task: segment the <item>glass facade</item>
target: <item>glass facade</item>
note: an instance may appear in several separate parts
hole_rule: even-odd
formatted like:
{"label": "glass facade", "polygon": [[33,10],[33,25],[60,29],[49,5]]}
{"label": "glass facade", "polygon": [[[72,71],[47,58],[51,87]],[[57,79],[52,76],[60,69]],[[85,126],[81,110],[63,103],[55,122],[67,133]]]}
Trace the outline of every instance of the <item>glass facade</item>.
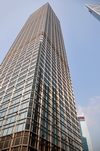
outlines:
{"label": "glass facade", "polygon": [[81,143],[81,139],[80,135],[74,98],[72,86],[66,54],[62,35],[59,21],[49,4],[47,3],[30,16],[15,40],[7,54],[4,59],[2,63],[1,72],[1,86],[0,95],[1,99],[0,104],[0,151],[82,151]]}
{"label": "glass facade", "polygon": [[78,116],[78,120],[80,128],[81,136],[82,143],[83,151],[93,151],[93,149],[90,136],[89,133],[88,128],[86,123],[85,118],[82,114],[81,116]]}

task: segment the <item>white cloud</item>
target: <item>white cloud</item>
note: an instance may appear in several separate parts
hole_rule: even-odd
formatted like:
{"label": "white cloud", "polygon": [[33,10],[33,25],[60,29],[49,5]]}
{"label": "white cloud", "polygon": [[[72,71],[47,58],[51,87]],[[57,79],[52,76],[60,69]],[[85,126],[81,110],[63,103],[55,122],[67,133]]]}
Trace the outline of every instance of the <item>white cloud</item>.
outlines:
{"label": "white cloud", "polygon": [[79,106],[77,108],[78,115],[80,115],[84,113],[88,127],[92,141],[94,148],[95,151],[96,151],[100,150],[100,141],[99,143],[100,139],[100,135],[99,137],[100,133],[100,96],[95,96],[91,98],[90,98],[88,106],[85,107]]}

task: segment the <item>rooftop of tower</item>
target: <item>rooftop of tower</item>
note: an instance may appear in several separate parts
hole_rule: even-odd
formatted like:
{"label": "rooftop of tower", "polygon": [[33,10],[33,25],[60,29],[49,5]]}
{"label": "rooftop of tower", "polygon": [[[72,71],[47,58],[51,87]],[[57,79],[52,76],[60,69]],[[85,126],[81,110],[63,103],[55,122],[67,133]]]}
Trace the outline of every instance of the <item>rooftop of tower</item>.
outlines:
{"label": "rooftop of tower", "polygon": [[85,4],[85,7],[90,11],[88,12],[92,13],[91,10],[95,12],[99,15],[100,15],[100,4]]}
{"label": "rooftop of tower", "polygon": [[36,12],[38,11],[45,8],[45,9],[49,9],[50,8],[53,12],[58,20],[60,22],[57,16],[49,3],[48,2],[46,3],[35,11],[35,12],[33,12],[30,16]]}

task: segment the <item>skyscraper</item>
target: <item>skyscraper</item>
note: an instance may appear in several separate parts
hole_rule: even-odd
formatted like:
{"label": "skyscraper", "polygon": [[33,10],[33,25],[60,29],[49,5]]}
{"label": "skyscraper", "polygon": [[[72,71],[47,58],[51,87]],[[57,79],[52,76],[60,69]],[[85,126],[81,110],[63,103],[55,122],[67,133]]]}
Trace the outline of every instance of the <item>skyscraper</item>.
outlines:
{"label": "skyscraper", "polygon": [[87,4],[85,5],[86,7],[92,15],[100,21],[100,4]]}
{"label": "skyscraper", "polygon": [[66,54],[61,30],[59,21],[52,9],[48,3],[47,3],[31,15],[27,21],[18,35],[4,59],[2,63],[1,72],[1,88],[0,95],[1,93],[0,110],[0,151],[80,151],[82,150],[76,110],[73,92],[72,86]]}
{"label": "skyscraper", "polygon": [[82,143],[83,151],[93,151],[93,149],[90,137],[89,133],[86,122],[84,115],[80,115],[82,116],[78,116],[79,125],[80,127],[81,135]]}

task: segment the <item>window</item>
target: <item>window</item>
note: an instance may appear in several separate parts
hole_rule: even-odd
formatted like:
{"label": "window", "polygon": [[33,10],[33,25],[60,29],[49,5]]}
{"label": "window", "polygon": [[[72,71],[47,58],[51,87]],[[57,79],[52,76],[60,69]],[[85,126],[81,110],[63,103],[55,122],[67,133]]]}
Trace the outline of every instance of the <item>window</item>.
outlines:
{"label": "window", "polygon": [[11,109],[9,109],[9,114],[14,113],[12,112],[17,112],[18,108],[18,106]]}
{"label": "window", "polygon": [[27,112],[20,114],[18,118],[19,120],[25,118],[26,116],[25,117],[26,113]]}
{"label": "window", "polygon": [[48,141],[50,139],[50,135],[42,130],[41,131],[41,135],[42,137],[47,139]]}
{"label": "window", "polygon": [[23,96],[23,100],[28,99],[30,95],[31,94],[26,94]]}
{"label": "window", "polygon": [[24,127],[24,124],[20,124],[22,125],[17,125],[16,128],[17,131],[22,131]]}
{"label": "window", "polygon": [[13,131],[13,127],[9,127],[11,128],[8,128],[8,134],[11,134]]}
{"label": "window", "polygon": [[48,119],[49,119],[49,115],[50,116],[47,111],[43,110],[42,109],[42,114]]}
{"label": "window", "polygon": [[63,143],[62,141],[62,148],[65,150],[67,150],[67,145],[65,143],[67,142]]}
{"label": "window", "polygon": [[50,124],[46,121],[42,119],[41,122],[42,125],[49,129],[50,128]]}
{"label": "window", "polygon": [[3,132],[2,136],[3,134],[3,136],[6,135],[7,135],[7,133],[8,129],[4,129]]}
{"label": "window", "polygon": [[52,143],[55,143],[53,144],[58,145],[59,144],[59,140],[57,138],[53,137],[52,138]]}
{"label": "window", "polygon": [[20,98],[15,98],[17,99],[13,100],[12,99],[11,106],[16,104],[20,102]]}
{"label": "window", "polygon": [[20,109],[24,109],[24,108],[28,107],[28,103],[24,103],[26,104],[22,104],[20,108]]}

